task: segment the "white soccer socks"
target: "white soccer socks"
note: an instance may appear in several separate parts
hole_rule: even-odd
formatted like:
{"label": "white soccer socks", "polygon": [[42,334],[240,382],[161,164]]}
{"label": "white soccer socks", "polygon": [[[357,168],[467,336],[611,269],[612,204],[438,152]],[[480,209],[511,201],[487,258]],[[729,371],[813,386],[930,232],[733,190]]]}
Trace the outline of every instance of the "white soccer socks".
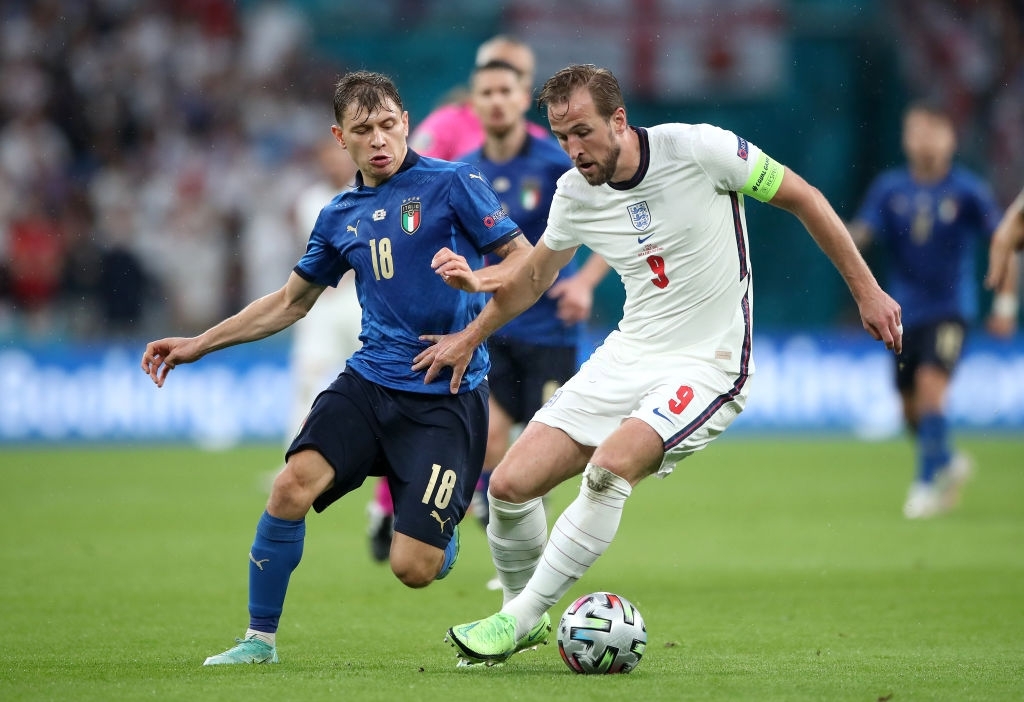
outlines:
{"label": "white soccer socks", "polygon": [[504,605],[502,611],[517,617],[517,639],[523,636],[549,608],[555,604],[608,547],[618,529],[624,504],[632,489],[628,481],[598,466],[589,463],[584,472],[580,493],[557,520],[551,532],[550,539],[532,577],[519,596]]}
{"label": "white soccer socks", "polygon": [[486,532],[495,568],[503,590],[503,602],[507,602],[521,592],[533,573],[543,551],[547,538],[547,522],[542,498],[536,498],[521,504],[506,502],[488,494],[489,506],[489,521]]}

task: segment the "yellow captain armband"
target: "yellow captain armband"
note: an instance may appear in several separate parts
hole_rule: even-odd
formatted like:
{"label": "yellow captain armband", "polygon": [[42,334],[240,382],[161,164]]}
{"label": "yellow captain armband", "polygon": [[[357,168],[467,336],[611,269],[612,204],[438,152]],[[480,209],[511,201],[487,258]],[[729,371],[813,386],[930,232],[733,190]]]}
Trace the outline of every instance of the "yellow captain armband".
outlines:
{"label": "yellow captain armband", "polygon": [[745,185],[741,188],[739,192],[749,195],[762,202],[767,202],[773,198],[782,183],[785,167],[762,152],[754,165],[754,169]]}

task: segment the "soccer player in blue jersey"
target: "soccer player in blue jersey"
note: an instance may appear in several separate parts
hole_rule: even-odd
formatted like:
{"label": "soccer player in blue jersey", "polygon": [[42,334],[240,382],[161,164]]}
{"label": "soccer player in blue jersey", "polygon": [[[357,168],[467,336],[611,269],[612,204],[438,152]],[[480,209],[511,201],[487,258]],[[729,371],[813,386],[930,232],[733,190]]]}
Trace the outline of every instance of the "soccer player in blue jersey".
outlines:
{"label": "soccer player in blue jersey", "polygon": [[[952,375],[961,355],[965,334],[978,313],[977,282],[973,272],[978,244],[986,244],[1002,214],[987,186],[978,176],[953,163],[957,139],[951,119],[941,109],[926,103],[914,103],[904,114],[902,139],[907,165],[882,173],[872,183],[850,229],[861,247],[874,240],[885,250],[890,293],[902,305],[904,330],[903,352],[896,358],[896,384],[901,396],[905,423],[915,436],[917,445],[917,470],[902,511],[908,519],[930,518],[956,506],[962,486],[973,470],[969,458],[953,450],[946,410],[947,393]],[[990,331],[1004,335],[1012,333],[1016,318],[997,306],[989,322]],[[1005,277],[996,296],[1014,294],[1016,273]]]}
{"label": "soccer player in blue jersey", "polygon": [[[411,147],[422,155],[451,160],[481,146],[486,136],[468,95],[457,103],[443,105],[426,116],[413,130],[409,140]],[[503,61],[517,69],[526,92],[532,91],[535,59],[531,46],[511,35],[495,35],[478,46],[474,65],[481,66],[492,61]],[[368,532],[371,556],[378,561],[387,560],[390,550],[393,515],[393,505],[386,481],[380,480],[377,484],[374,498],[368,506],[370,520]],[[546,127],[526,121],[527,132],[541,139],[550,137]],[[583,298],[572,295],[576,290],[575,286],[563,294],[561,307],[568,313],[570,306]]]}
{"label": "soccer player in blue jersey", "polygon": [[359,71],[342,76],[335,88],[333,137],[352,157],[358,169],[355,186],[334,198],[320,213],[305,252],[282,287],[194,338],[165,338],[147,344],[141,367],[161,387],[172,369],[219,349],[268,337],[302,318],[327,286],[335,286],[347,270],[355,270],[357,296],[363,310],[361,344],[337,379],[316,399],[305,422],[286,453],[286,466],[275,480],[249,555],[249,629],[236,646],[205,660],[205,665],[277,662],[276,634],[289,579],[302,555],[306,515],[311,507],[318,512],[357,487],[370,475],[386,475],[395,501],[395,534],[390,554],[391,569],[405,585],[419,589],[448,574],[458,554],[458,525],[467,509],[483,463],[486,432],[489,355],[481,349],[455,394],[449,393],[452,377],[426,382],[424,372],[411,370],[411,359],[424,347],[421,334],[456,332],[483,308],[484,296],[453,289],[432,269],[432,259],[439,248],[454,248],[479,267],[486,253],[505,259],[491,270],[514,264],[532,249],[515,223],[505,214],[487,180],[472,166],[422,157],[407,147],[408,114],[392,81],[381,74]]}
{"label": "soccer player in blue jersey", "polygon": [[[590,317],[594,289],[610,269],[600,256],[591,255],[581,268],[575,258],[561,270],[549,294],[495,333],[488,342],[491,359],[488,439],[483,472],[474,498],[473,513],[486,525],[489,514],[486,496],[490,472],[506,454],[515,425],[524,423],[576,372],[581,323]],[[526,116],[531,100],[520,70],[508,62],[494,60],[473,69],[470,82],[471,104],[485,132],[485,144],[457,159],[474,165],[488,178],[498,194],[504,210],[518,224],[532,245],[538,241],[544,230],[557,179],[573,166],[571,161],[553,138],[539,138],[528,131]],[[490,586],[496,590],[500,585],[495,579]]]}

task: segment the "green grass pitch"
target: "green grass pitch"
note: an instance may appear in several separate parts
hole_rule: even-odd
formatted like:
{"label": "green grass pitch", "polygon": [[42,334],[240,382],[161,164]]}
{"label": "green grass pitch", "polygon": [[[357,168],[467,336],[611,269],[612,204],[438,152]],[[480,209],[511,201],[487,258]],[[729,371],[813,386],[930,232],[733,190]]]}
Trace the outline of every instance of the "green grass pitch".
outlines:
{"label": "green grass pitch", "polygon": [[[4,646],[0,658],[0,699],[5,700],[494,700],[857,700],[1024,700],[1024,438],[961,438],[979,466],[958,511],[930,522],[907,522],[899,513],[914,461],[907,441],[764,439],[728,436],[683,464],[668,479],[641,482],[627,506],[619,536],[605,555],[551,612],[555,622],[572,597],[599,589],[621,593],[636,604],[647,621],[650,645],[638,669],[627,676],[575,676],[561,663],[555,643],[491,669],[455,669],[454,651],[441,641],[447,626],[491,614],[500,598],[483,587],[492,571],[483,534],[474,522],[465,522],[461,560],[449,578],[421,591],[408,590],[367,555],[364,511],[369,485],[309,520],[304,560],[294,575],[278,639],[281,665],[205,669],[200,664],[245,631],[247,551],[265,498],[265,481],[281,460],[279,447],[248,447],[217,453],[177,447],[30,449],[0,451],[0,606]],[[576,495],[571,482],[550,496],[549,517]]]}

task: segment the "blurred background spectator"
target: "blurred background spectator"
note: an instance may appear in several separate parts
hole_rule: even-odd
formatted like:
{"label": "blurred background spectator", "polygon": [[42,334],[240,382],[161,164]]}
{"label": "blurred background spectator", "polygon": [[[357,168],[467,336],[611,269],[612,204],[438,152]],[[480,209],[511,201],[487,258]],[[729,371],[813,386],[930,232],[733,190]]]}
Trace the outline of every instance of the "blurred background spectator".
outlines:
{"label": "blurred background spectator", "polygon": [[[389,72],[401,87],[414,125],[436,105],[447,86],[463,82],[478,42],[501,31],[518,35],[538,49],[538,81],[571,60],[606,64],[623,78],[633,122],[710,121],[778,147],[773,155],[816,182],[847,217],[873,174],[900,161],[897,114],[914,97],[939,98],[956,115],[963,161],[991,182],[1003,207],[1016,195],[1024,165],[1024,13],[1020,1],[901,0],[847,3],[842,0],[539,0],[494,3],[471,0],[381,0],[361,7],[354,23],[350,4],[318,0],[6,0],[0,9],[0,341],[71,341],[150,336],[155,327],[192,335],[278,285],[296,255],[288,221],[295,199],[317,178],[313,145],[330,126],[332,83],[346,69],[364,67]],[[856,318],[838,278],[800,230],[766,208],[751,210],[752,254],[758,262],[758,314],[762,329],[850,324]],[[619,319],[620,294],[613,281],[595,300],[595,321]],[[793,266],[772,266],[780,256],[807,262],[802,280],[789,277]],[[798,136],[790,143],[778,139],[784,131]]]}

